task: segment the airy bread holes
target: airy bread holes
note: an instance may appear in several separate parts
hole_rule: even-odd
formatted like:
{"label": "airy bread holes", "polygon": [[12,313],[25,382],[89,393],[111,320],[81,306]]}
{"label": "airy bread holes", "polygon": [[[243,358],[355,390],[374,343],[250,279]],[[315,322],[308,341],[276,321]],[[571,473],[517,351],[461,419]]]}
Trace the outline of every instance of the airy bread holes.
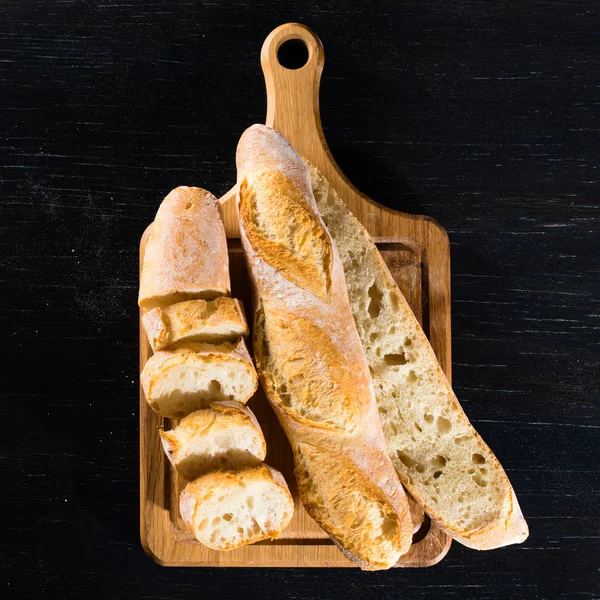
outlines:
{"label": "airy bread holes", "polygon": [[474,474],[472,478],[473,478],[473,480],[478,486],[482,487],[486,487],[488,484],[487,480],[486,480],[479,474]]}
{"label": "airy bread holes", "polygon": [[416,470],[417,472],[422,473],[426,470],[423,464],[411,457],[406,453],[401,451],[397,451],[397,455],[400,460],[407,468]]}
{"label": "airy bread holes", "polygon": [[215,394],[221,391],[222,387],[220,382],[216,380],[211,380],[208,389],[208,393],[211,394]]}
{"label": "airy bread holes", "polygon": [[376,318],[380,314],[381,308],[381,303],[383,296],[381,292],[374,283],[368,290],[368,295],[371,300],[370,300],[368,308],[368,312],[371,318]]}
{"label": "airy bread holes", "polygon": [[388,354],[384,355],[383,360],[386,365],[403,365],[408,362],[406,357],[404,353],[398,354]]}
{"label": "airy bread holes", "polygon": [[409,383],[413,383],[417,382],[418,378],[413,370],[410,370],[406,378],[406,382]]}
{"label": "airy bread holes", "polygon": [[445,457],[440,455],[438,455],[433,458],[431,462],[434,467],[439,469],[443,468],[446,464],[446,462],[447,462]]}
{"label": "airy bread holes", "polygon": [[472,460],[473,464],[484,464],[487,462],[486,461],[485,457],[478,453],[474,453],[472,456]]}
{"label": "airy bread holes", "polygon": [[452,427],[452,426],[451,422],[447,419],[441,416],[437,418],[436,425],[438,433],[443,434],[449,433]]}
{"label": "airy bread holes", "polygon": [[203,519],[198,526],[197,530],[198,529],[200,531],[204,530],[207,527],[208,523],[208,519]]}

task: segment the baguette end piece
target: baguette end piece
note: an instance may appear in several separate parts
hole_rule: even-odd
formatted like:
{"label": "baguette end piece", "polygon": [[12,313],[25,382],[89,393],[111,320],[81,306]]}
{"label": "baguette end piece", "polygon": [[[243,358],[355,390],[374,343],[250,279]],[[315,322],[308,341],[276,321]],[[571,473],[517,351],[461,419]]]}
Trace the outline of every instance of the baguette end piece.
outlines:
{"label": "baguette end piece", "polygon": [[472,549],[483,551],[496,549],[510,545],[523,543],[529,537],[529,528],[518,503],[515,493],[511,489],[511,508],[508,517],[503,521],[494,523],[489,527],[468,536],[464,536],[456,535],[455,538],[462,544]]}
{"label": "baguette end piece", "polygon": [[229,264],[226,238],[219,201],[209,192],[201,188],[181,186],[169,192],[159,207],[147,241],[139,288],[138,303],[140,307],[148,309],[158,306],[167,306],[174,303],[195,298],[211,299],[221,295],[230,296]]}

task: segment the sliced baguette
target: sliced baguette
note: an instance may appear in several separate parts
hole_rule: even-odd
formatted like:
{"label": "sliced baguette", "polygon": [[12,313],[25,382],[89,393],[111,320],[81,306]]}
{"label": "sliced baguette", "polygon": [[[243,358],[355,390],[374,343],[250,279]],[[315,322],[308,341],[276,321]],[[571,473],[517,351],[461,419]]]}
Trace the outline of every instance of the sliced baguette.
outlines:
{"label": "sliced baguette", "polygon": [[211,402],[208,408],[195,411],[181,420],[177,427],[169,431],[160,431],[163,447],[170,462],[183,477],[191,479],[210,470],[238,469],[249,466],[258,466],[266,457],[266,443],[260,426],[254,415],[247,407],[232,401]]}
{"label": "sliced baguette", "polygon": [[276,539],[292,518],[294,506],[292,498],[285,480],[279,472],[264,464],[254,467],[249,467],[236,471],[214,471],[200,476],[187,484],[180,496],[180,512],[183,519],[198,541],[215,550],[230,550],[266,539]]}
{"label": "sliced baguette", "polygon": [[421,327],[394,281],[375,245],[364,228],[346,207],[335,191],[315,168],[309,164],[314,195],[321,215],[333,238],[343,264],[347,287],[356,325],[370,366],[377,402],[390,457],[402,482],[430,516],[451,536],[468,547],[484,550],[524,541],[528,535],[528,529],[508,478],[497,459],[469,422],[450,386]]}
{"label": "sliced baguette", "polygon": [[153,410],[166,417],[180,419],[194,411],[206,407],[214,400],[233,400],[245,404],[257,389],[258,381],[256,372],[243,340],[241,339],[236,343],[208,344],[193,343],[175,346],[168,350],[159,351],[148,360],[141,374],[141,382],[147,401]]}
{"label": "sliced baguette", "polygon": [[143,308],[168,305],[176,302],[197,298],[207,299],[230,294],[230,284],[227,243],[218,200],[209,192],[200,188],[188,187],[177,187],[164,199],[158,210],[147,242],[140,280],[138,303]]}
{"label": "sliced baguette", "polygon": [[226,341],[231,341],[241,336],[246,337],[249,332],[242,304],[239,300],[228,297],[219,297],[212,300],[194,300],[181,302],[165,307],[157,307],[144,314],[142,322],[151,346],[154,352],[161,350],[177,342],[203,342],[218,343]]}

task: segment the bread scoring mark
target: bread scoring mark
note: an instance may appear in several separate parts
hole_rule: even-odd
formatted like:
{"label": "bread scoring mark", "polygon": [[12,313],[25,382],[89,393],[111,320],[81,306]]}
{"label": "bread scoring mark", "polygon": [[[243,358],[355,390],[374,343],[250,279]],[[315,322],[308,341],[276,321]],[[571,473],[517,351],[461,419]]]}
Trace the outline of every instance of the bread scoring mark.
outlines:
{"label": "bread scoring mark", "polygon": [[294,452],[295,464],[294,473],[296,477],[300,496],[310,515],[322,526],[348,551],[374,568],[387,568],[396,562],[401,551],[402,541],[401,525],[393,507],[386,499],[379,488],[364,475],[351,460],[341,454],[306,443],[299,443]]}
{"label": "bread scoring mark", "polygon": [[286,279],[323,300],[327,299],[331,283],[331,272],[333,257],[331,243],[326,231],[299,189],[281,171],[265,171],[255,175],[251,183],[245,177],[240,186],[240,217],[244,224],[249,242],[263,260],[282,274]]}
{"label": "bread scoring mark", "polygon": [[[352,433],[358,427],[360,420],[360,405],[358,398],[361,394],[351,373],[351,368],[328,335],[316,325],[307,320],[283,311],[269,311],[262,302],[256,314],[254,333],[254,348],[256,362],[268,395],[291,418],[318,427]],[[270,340],[276,340],[277,344],[271,344]]]}

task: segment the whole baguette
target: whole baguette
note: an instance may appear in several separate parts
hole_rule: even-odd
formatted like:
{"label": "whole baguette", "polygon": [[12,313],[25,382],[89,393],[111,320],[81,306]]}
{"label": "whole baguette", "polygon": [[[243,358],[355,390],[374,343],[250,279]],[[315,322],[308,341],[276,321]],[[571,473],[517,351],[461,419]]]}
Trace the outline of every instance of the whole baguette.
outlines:
{"label": "whole baguette", "polygon": [[402,482],[429,515],[452,537],[468,547],[484,550],[524,541],[528,535],[528,529],[512,487],[500,463],[470,423],[445,376],[423,331],[369,235],[320,173],[310,165],[313,190],[317,205],[339,252],[344,269],[349,296],[357,327],[370,367],[378,406],[390,457]]}
{"label": "whole baguette", "polygon": [[230,281],[226,238],[218,200],[209,192],[200,188],[182,186],[170,191],[159,207],[147,242],[140,280],[138,303],[142,308],[152,308],[195,298],[211,299],[217,296],[230,294]]}
{"label": "whole baguette", "polygon": [[241,237],[251,277],[254,301],[254,354],[260,378],[268,398],[291,444],[300,496],[309,513],[329,534],[349,558],[366,570],[390,568],[411,547],[412,525],[406,496],[387,455],[365,355],[356,331],[347,295],[342,267],[336,250],[316,210],[308,170],[301,158],[283,137],[267,126],[253,125],[241,136],[237,151],[238,183],[238,208]]}

